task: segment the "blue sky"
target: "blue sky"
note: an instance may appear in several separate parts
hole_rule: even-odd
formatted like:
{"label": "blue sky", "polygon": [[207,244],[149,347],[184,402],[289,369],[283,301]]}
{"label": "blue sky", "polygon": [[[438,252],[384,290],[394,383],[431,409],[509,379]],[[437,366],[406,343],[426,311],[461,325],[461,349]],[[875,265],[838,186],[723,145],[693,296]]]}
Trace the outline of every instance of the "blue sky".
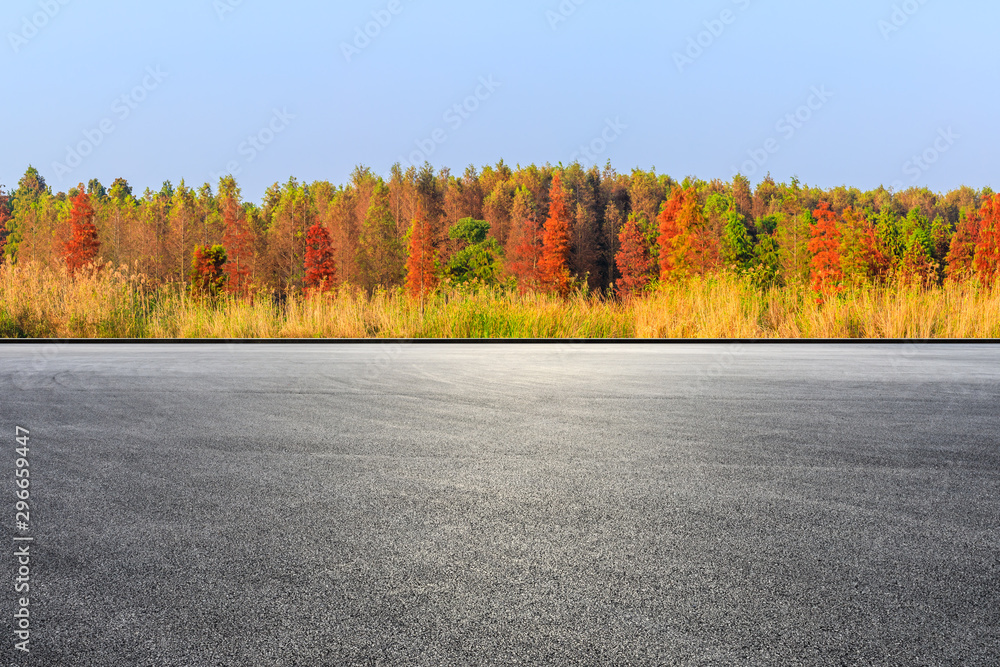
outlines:
{"label": "blue sky", "polygon": [[766,174],[825,187],[927,186],[938,192],[965,185],[994,187],[1000,126],[995,120],[1000,42],[994,37],[1000,6],[975,2],[853,0],[796,3],[758,0],[715,0],[695,3],[580,0],[477,2],[410,0],[369,0],[345,3],[244,0],[180,0],[152,3],[69,0],[7,0],[0,12],[0,61],[5,99],[0,107],[0,184],[12,187],[31,162],[57,191],[96,177],[106,184],[122,175],[138,193],[167,179],[198,185],[234,170],[246,198],[258,202],[268,184],[295,177],[343,183],[358,163],[386,176],[393,162],[429,162],[461,174],[468,164],[595,163],[627,171],[637,166],[673,176],[729,179],[739,169],[756,183]]}

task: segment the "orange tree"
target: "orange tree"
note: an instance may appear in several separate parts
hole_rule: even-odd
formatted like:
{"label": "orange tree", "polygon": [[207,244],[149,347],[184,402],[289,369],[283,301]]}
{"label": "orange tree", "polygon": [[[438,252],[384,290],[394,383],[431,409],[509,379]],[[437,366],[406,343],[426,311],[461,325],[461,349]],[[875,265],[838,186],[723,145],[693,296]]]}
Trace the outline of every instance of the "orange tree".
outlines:
{"label": "orange tree", "polygon": [[309,229],[307,233],[304,267],[305,271],[304,285],[307,293],[328,291],[334,286],[337,274],[330,234],[322,224],[316,222]]}
{"label": "orange tree", "polygon": [[543,286],[550,291],[555,291],[564,296],[569,292],[571,281],[570,273],[568,268],[570,216],[565,194],[562,188],[560,172],[555,172],[551,186],[549,214],[544,226],[542,248],[539,263],[540,280]]}
{"label": "orange tree", "polygon": [[679,187],[673,190],[669,199],[664,203],[658,216],[659,230],[658,236],[660,279],[664,282],[674,278],[682,278],[695,271],[704,269],[710,262],[710,256],[718,251],[708,241],[705,234],[706,220],[699,203],[696,187],[683,188]]}
{"label": "orange tree", "polygon": [[620,245],[619,250],[615,257],[615,261],[621,276],[616,282],[619,293],[623,296],[628,296],[640,291],[650,283],[655,262],[652,256],[649,243],[639,224],[636,214],[631,212],[618,236]]}
{"label": "orange tree", "polygon": [[811,228],[811,238],[807,247],[812,256],[810,265],[811,287],[818,294],[821,301],[825,297],[839,292],[842,288],[841,284],[843,276],[840,255],[840,233],[837,227],[836,215],[830,209],[829,202],[822,202],[813,213],[814,222]]}
{"label": "orange tree", "polygon": [[72,204],[70,220],[70,237],[64,248],[63,255],[71,275],[75,275],[79,270],[95,261],[100,247],[96,226],[93,221],[94,211],[90,201],[90,195],[85,192],[82,184],[80,184],[76,195],[72,200]]}
{"label": "orange tree", "polygon": [[985,200],[979,212],[980,223],[979,228],[979,237],[975,248],[974,267],[976,272],[984,284],[995,280],[1000,272],[1000,192]]}
{"label": "orange tree", "polygon": [[435,288],[437,283],[436,270],[436,260],[432,236],[431,226],[422,208],[419,205],[411,226],[409,244],[409,254],[406,266],[407,270],[406,288],[408,293],[412,298],[421,300]]}

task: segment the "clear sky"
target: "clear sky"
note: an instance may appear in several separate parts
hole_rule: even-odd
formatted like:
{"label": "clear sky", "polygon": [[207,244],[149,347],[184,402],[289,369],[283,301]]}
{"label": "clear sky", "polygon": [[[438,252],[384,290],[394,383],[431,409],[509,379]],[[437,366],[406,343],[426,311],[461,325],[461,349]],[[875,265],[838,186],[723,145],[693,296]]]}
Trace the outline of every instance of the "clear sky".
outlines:
{"label": "clear sky", "polygon": [[844,0],[821,2],[726,0],[691,2],[373,0],[347,2],[236,0],[173,0],[167,3],[96,0],[5,0],[0,15],[3,102],[0,106],[0,183],[12,188],[31,162],[57,191],[96,177],[106,185],[122,175],[138,194],[167,180],[197,185],[235,171],[245,198],[258,202],[268,184],[289,179],[345,181],[359,163],[387,176],[393,162],[429,162],[459,173],[471,164],[610,163],[619,171],[655,167],[658,173],[729,179],[737,169],[756,182],[766,174],[824,187],[928,186],[938,192],[965,185],[1000,187],[996,174],[1000,127],[997,122],[1000,4],[962,0]]}

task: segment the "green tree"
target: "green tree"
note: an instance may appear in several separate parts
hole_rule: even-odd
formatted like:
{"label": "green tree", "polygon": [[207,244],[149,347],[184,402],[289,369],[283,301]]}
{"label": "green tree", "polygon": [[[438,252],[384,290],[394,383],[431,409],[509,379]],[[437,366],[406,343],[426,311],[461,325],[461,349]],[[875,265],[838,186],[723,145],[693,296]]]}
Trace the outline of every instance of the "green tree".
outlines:
{"label": "green tree", "polygon": [[[740,275],[745,274],[752,270],[755,260],[753,237],[748,229],[745,215],[738,210],[735,199],[721,193],[713,193],[707,198],[705,208],[706,218],[721,217],[722,223],[722,258],[725,267]],[[745,193],[746,207],[751,206],[748,186]],[[737,176],[736,184],[742,183]]]}
{"label": "green tree", "polygon": [[497,238],[489,236],[490,222],[465,218],[460,220],[449,229],[449,238],[465,243],[450,259],[446,268],[446,274],[454,284],[461,285],[479,284],[484,285],[493,285],[498,281],[501,274],[501,263],[502,251]]}
{"label": "green tree", "polygon": [[50,192],[44,179],[34,167],[29,165],[25,173],[19,181],[18,188],[11,194],[11,203],[12,215],[5,225],[8,232],[4,252],[10,262],[18,260],[18,253],[26,236],[33,236],[39,222],[39,215],[38,206],[42,198]]}
{"label": "green tree", "polygon": [[776,234],[778,223],[778,215],[772,214],[756,218],[757,235],[754,250],[756,265],[752,275],[753,282],[762,288],[781,283],[781,250]]}
{"label": "green tree", "polygon": [[365,217],[361,227],[358,245],[358,264],[362,286],[370,292],[377,287],[391,288],[402,284],[406,260],[405,249],[398,236],[396,221],[391,209],[390,190],[380,179],[375,185]]}

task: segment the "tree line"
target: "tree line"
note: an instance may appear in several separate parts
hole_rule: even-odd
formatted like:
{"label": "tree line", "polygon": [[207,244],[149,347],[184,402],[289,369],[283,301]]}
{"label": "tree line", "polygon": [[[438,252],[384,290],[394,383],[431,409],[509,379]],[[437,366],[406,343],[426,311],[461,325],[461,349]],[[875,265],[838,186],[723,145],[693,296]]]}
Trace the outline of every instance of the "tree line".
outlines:
{"label": "tree line", "polygon": [[393,167],[388,179],[357,166],[347,184],[290,180],[268,187],[260,204],[245,201],[232,175],[196,188],[164,181],[160,190],[136,194],[122,177],[106,187],[97,180],[55,194],[35,168],[29,167],[13,191],[0,187],[0,247],[5,262],[34,262],[75,273],[93,262],[126,265],[160,283],[174,282],[199,291],[245,293],[326,290],[346,283],[369,291],[402,288],[417,297],[443,286],[499,285],[567,294],[573,290],[622,296],[640,293],[661,282],[728,271],[761,285],[806,284],[823,298],[851,286],[995,279],[1000,261],[1000,197],[987,188],[977,191],[965,186],[940,195],[922,187],[893,192],[882,187],[867,192],[845,186],[825,190],[798,182],[776,183],[769,175],[754,188],[743,175],[728,181],[673,178],[638,169],[627,174],[583,165],[510,167],[501,162],[455,176],[447,169]]}

